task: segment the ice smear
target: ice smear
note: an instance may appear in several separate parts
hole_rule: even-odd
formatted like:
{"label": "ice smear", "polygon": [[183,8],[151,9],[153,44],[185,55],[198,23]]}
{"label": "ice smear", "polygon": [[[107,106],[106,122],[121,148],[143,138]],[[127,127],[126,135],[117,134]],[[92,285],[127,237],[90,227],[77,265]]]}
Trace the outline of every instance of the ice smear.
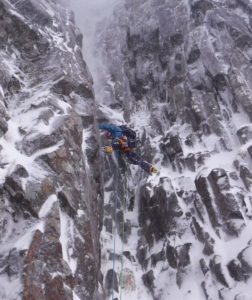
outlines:
{"label": "ice smear", "polygon": [[123,111],[121,110],[112,109],[105,105],[99,104],[98,109],[102,111],[103,115],[111,122],[115,124],[120,125],[124,124],[125,122],[123,115]]}
{"label": "ice smear", "polygon": [[81,300],[74,291],[73,292],[73,300]]}
{"label": "ice smear", "polygon": [[32,241],[33,236],[35,231],[37,230],[41,230],[39,231],[44,232],[44,223],[45,222],[41,221],[34,226],[28,231],[19,239],[17,241],[14,245],[15,248],[19,250],[27,249],[29,248]]}
{"label": "ice smear", "polygon": [[3,300],[14,300],[21,299],[21,295],[23,290],[23,285],[20,277],[16,277],[11,279],[6,275],[2,274],[0,277],[0,299]]}
{"label": "ice smear", "polygon": [[63,258],[68,264],[73,274],[75,273],[77,266],[77,261],[73,256],[73,251],[74,231],[74,227],[73,220],[65,213],[61,210],[60,211],[60,220],[61,230],[60,241],[62,246]]}
{"label": "ice smear", "polygon": [[40,210],[38,216],[39,214],[39,218],[43,218],[47,216],[51,209],[53,205],[57,200],[57,196],[54,194],[55,195],[50,195],[48,199],[44,202]]}
{"label": "ice smear", "polygon": [[2,96],[3,98],[4,96],[4,92],[2,86],[0,84],[0,93]]}

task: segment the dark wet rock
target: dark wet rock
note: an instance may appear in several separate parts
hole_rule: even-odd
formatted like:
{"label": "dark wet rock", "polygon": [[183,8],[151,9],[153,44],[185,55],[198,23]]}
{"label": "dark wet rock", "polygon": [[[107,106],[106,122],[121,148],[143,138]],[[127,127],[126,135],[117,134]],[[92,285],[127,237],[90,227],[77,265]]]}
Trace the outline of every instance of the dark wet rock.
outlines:
{"label": "dark wet rock", "polygon": [[210,255],[214,253],[214,246],[215,242],[213,238],[206,232],[204,232],[204,231],[201,225],[200,225],[195,217],[193,217],[191,227],[193,232],[196,236],[198,240],[204,244],[203,253],[206,255]]}
{"label": "dark wet rock", "polygon": [[190,257],[189,252],[192,245],[191,243],[187,243],[185,244],[179,248],[178,255],[179,264],[178,265],[179,268],[184,268],[189,265],[191,261],[190,262]]}
{"label": "dark wet rock", "polygon": [[185,164],[189,170],[193,171],[194,172],[200,167],[204,164],[206,157],[210,156],[206,153],[205,154],[201,153],[197,153],[195,154],[191,153],[190,155],[189,153],[185,159]]}
{"label": "dark wet rock", "polygon": [[239,179],[239,178],[236,172],[234,171],[235,172],[230,172],[229,174],[230,178],[236,181]]}
{"label": "dark wet rock", "polygon": [[43,26],[46,26],[51,27],[53,24],[53,20],[49,13],[43,10],[38,6],[36,6],[30,1],[23,1],[22,3],[18,2],[15,3],[15,6],[20,13],[27,16],[30,20],[31,18],[33,22]]}
{"label": "dark wet rock", "polygon": [[201,284],[202,289],[207,300],[210,299],[211,299],[209,293],[208,289],[207,284],[204,280]]}
{"label": "dark wet rock", "polygon": [[178,33],[175,34],[170,37],[170,41],[171,41],[173,47],[175,47],[181,45],[183,42],[183,34],[178,32]]}
{"label": "dark wet rock", "polygon": [[223,224],[223,230],[227,233],[234,236],[239,237],[242,231],[245,227],[246,226],[243,220],[240,220],[239,218],[237,219],[233,219],[229,220]]}
{"label": "dark wet rock", "polygon": [[159,252],[151,255],[151,263],[154,268],[158,262],[163,261],[164,261],[166,257],[164,249],[163,249]]}
{"label": "dark wet rock", "polygon": [[[243,217],[237,200],[233,194],[229,192],[230,186],[228,175],[226,174],[225,170],[221,169],[215,169],[211,171],[208,177],[210,183],[214,193],[215,198],[215,202],[218,208],[218,210],[222,218],[226,223],[224,226],[224,230],[229,225],[232,219],[236,219],[243,220]],[[236,234],[240,231],[237,227],[237,231],[234,230],[236,229],[234,226],[233,230],[226,231],[230,234]]]}
{"label": "dark wet rock", "polygon": [[26,185],[25,192],[26,197],[29,201],[32,208],[37,214],[40,210],[41,207],[48,197],[54,193],[55,193],[55,187],[54,182],[52,178],[45,178],[40,182],[36,182],[31,179],[30,177]]}
{"label": "dark wet rock", "polygon": [[206,232],[204,236],[204,244],[203,253],[206,255],[210,255],[214,254],[214,248],[215,240]]}
{"label": "dark wet rock", "polygon": [[7,122],[10,118],[7,113],[5,106],[0,101],[0,137],[4,135],[8,130],[8,124]]}
{"label": "dark wet rock", "polygon": [[62,299],[67,300],[71,300],[72,298],[72,291],[65,289],[63,279],[60,275],[56,276],[48,283],[48,284],[45,288],[45,295],[46,299],[51,300],[60,300]]}
{"label": "dark wet rock", "polygon": [[118,281],[117,274],[114,270],[110,269],[107,273],[105,279],[105,286],[107,293],[108,296],[110,292],[110,291],[115,290],[117,293],[119,290],[119,286]]}
{"label": "dark wet rock", "polygon": [[251,254],[252,250],[251,252],[252,247],[250,246],[246,248],[239,253],[238,258],[240,260],[242,268],[246,273],[251,274],[252,274],[252,269]]}
{"label": "dark wet rock", "polygon": [[106,229],[106,231],[112,234],[113,224],[113,223],[111,218],[105,218],[104,221],[104,225]]}
{"label": "dark wet rock", "polygon": [[136,256],[141,266],[145,269],[147,268],[148,261],[147,257],[148,249],[149,248],[145,238],[142,236],[139,240],[137,246],[137,252]]}
{"label": "dark wet rock", "polygon": [[152,197],[150,197],[148,186],[142,186],[140,194],[140,198],[139,207],[140,208],[139,221],[149,245],[153,245],[153,235],[156,240],[160,240],[164,236],[166,232],[173,229],[176,222],[176,218],[180,217],[183,213],[179,206],[177,198],[172,186],[170,179],[165,177],[160,179],[160,181],[158,185],[154,187],[154,193]]}
{"label": "dark wet rock", "polygon": [[126,223],[125,221],[123,226],[122,233],[122,237],[125,242],[127,242],[128,238],[131,234],[132,230],[132,228],[130,220],[126,220]]}
{"label": "dark wet rock", "polygon": [[192,245],[191,243],[187,243],[181,246],[178,246],[175,248],[168,244],[167,243],[166,252],[166,257],[170,266],[175,269],[177,269],[176,280],[178,286],[181,287],[182,283],[183,283],[184,279],[187,275],[186,267],[190,265],[191,262],[189,253]]}
{"label": "dark wet rock", "polygon": [[135,197],[132,196],[129,201],[128,211],[133,211],[135,202]]}
{"label": "dark wet rock", "polygon": [[36,210],[34,208],[32,203],[29,198],[26,197],[26,193],[23,189],[21,181],[19,177],[20,176],[14,175],[6,177],[6,179],[4,185],[4,189],[6,192],[8,196],[10,201],[16,209],[18,211],[23,213],[25,217],[33,216],[34,217],[38,217]]}
{"label": "dark wet rock", "polygon": [[45,135],[47,136],[40,135],[36,136],[31,139],[29,139],[29,136],[28,136],[24,138],[22,147],[26,154],[31,155],[35,153],[35,152],[44,148],[48,148],[53,146],[58,143],[61,139],[61,137],[57,134],[53,134],[49,135]]}
{"label": "dark wet rock", "polygon": [[219,225],[218,215],[213,203],[214,200],[213,200],[209,191],[208,185],[209,185],[207,178],[203,176],[199,176],[195,181],[195,183],[197,190],[200,195],[203,202],[206,208],[211,222],[214,227],[218,227],[220,224]]}
{"label": "dark wet rock", "polygon": [[154,283],[155,279],[154,275],[153,270],[151,270],[149,271],[142,276],[142,279],[145,286],[151,291],[152,291],[155,286]]}
{"label": "dark wet rock", "polygon": [[240,261],[236,259],[234,259],[227,265],[230,275],[237,281],[246,281],[248,278],[249,277],[243,269]]}
{"label": "dark wet rock", "polygon": [[240,168],[240,176],[247,190],[251,190],[252,180],[252,174],[248,168],[244,165],[241,165]]}
{"label": "dark wet rock", "polygon": [[194,201],[194,206],[199,217],[202,222],[204,223],[204,218],[206,217],[204,217],[206,214],[206,212],[202,202],[199,197],[196,197]]}
{"label": "dark wet rock", "polygon": [[176,275],[176,283],[179,288],[181,288],[184,281],[187,275],[187,274],[186,270],[182,268],[178,268]]}
{"label": "dark wet rock", "polygon": [[[16,15],[12,15],[10,20],[6,24],[5,31],[6,29],[7,34],[11,39],[12,44],[21,52],[21,57],[24,59],[28,59],[34,61],[36,61],[41,55],[45,54],[48,49],[49,43],[44,39],[40,33],[32,29],[20,19]],[[7,16],[5,14],[5,19]],[[36,45],[36,47],[32,46]]]}
{"label": "dark wet rock", "polygon": [[248,152],[250,156],[251,159],[252,157],[252,146],[249,146],[247,149]]}
{"label": "dark wet rock", "polygon": [[177,250],[173,247],[171,245],[167,244],[166,251],[166,257],[170,266],[175,269],[177,268],[178,264],[178,255]]}
{"label": "dark wet rock", "polygon": [[217,90],[225,90],[226,86],[228,85],[227,81],[226,76],[225,74],[219,73],[220,74],[216,74],[213,79],[213,84]]}
{"label": "dark wet rock", "polygon": [[[76,283],[69,267],[63,259],[62,248],[61,244],[59,240],[60,236],[59,215],[57,205],[54,205],[51,213],[46,221],[44,233],[38,230],[34,234],[32,242],[25,258],[24,281],[24,299],[42,299],[45,291],[46,298],[51,299],[72,299],[72,292],[67,289],[65,285],[74,287]],[[51,274],[57,272],[63,274],[52,278]]]}
{"label": "dark wet rock", "polygon": [[225,276],[225,274],[223,270],[224,267],[221,262],[221,258],[218,256],[213,256],[215,257],[211,260],[210,261],[210,268],[213,273],[216,277],[217,280],[223,285],[228,288],[229,286],[229,285]]}
{"label": "dark wet rock", "polygon": [[71,197],[67,196],[63,191],[59,191],[57,195],[60,203],[61,208],[71,217],[74,218],[77,214],[77,207],[75,207],[75,203],[71,200]]}
{"label": "dark wet rock", "polygon": [[4,267],[4,272],[6,272],[10,278],[14,276],[18,276],[21,272],[23,267],[24,255],[25,254],[21,251],[16,250],[18,249],[13,248],[9,253],[5,262],[6,264],[5,269]]}
{"label": "dark wet rock", "polygon": [[40,121],[44,121],[42,122],[46,125],[49,125],[50,120],[53,118],[54,114],[53,110],[50,108],[48,109],[44,109],[46,110],[42,111],[38,117],[39,122]]}
{"label": "dark wet rock", "polygon": [[135,262],[135,259],[133,255],[132,256],[130,251],[124,251],[123,254],[129,261],[134,262]]}
{"label": "dark wet rock", "polygon": [[75,92],[81,96],[85,98],[89,98],[93,99],[94,97],[93,90],[89,87],[84,84],[81,84],[77,85],[73,82],[66,79],[63,79],[53,86],[52,91],[61,95],[69,96],[72,92]]}
{"label": "dark wet rock", "polygon": [[1,115],[0,117],[0,136],[3,136],[8,130],[8,124],[4,118],[1,118]]}
{"label": "dark wet rock", "polygon": [[237,135],[241,144],[245,144],[246,143],[252,139],[252,127],[250,126],[243,126],[245,127],[241,127],[237,132]]}
{"label": "dark wet rock", "polygon": [[8,83],[8,87],[7,87],[10,94],[14,94],[19,92],[21,88],[21,85],[19,80],[14,76],[12,76],[9,81]]}
{"label": "dark wet rock", "polygon": [[200,260],[200,266],[203,273],[204,275],[208,274],[206,273],[209,272],[209,268],[206,263],[206,262],[203,258],[201,259]]}
{"label": "dark wet rock", "polygon": [[121,255],[114,253],[110,253],[109,256],[109,260],[114,261],[115,260],[120,261],[121,259]]}
{"label": "dark wet rock", "polygon": [[172,161],[174,160],[176,155],[182,153],[183,153],[180,140],[178,136],[172,136],[168,134],[163,140],[160,145],[160,148],[161,150],[168,159]]}
{"label": "dark wet rock", "polygon": [[219,192],[220,191],[228,190],[230,189],[230,185],[228,177],[226,171],[223,169],[213,169],[209,175],[208,178],[212,181],[214,186],[215,185]]}
{"label": "dark wet rock", "polygon": [[23,166],[18,164],[18,166],[17,164],[14,171],[13,174],[15,177],[16,175],[23,178],[27,178],[29,175],[27,171]]}
{"label": "dark wet rock", "polygon": [[191,227],[193,231],[194,235],[195,233],[197,238],[200,242],[204,242],[204,231],[201,225],[200,225],[195,217],[193,217],[192,220]]}
{"label": "dark wet rock", "polygon": [[188,56],[187,62],[188,64],[192,64],[197,61],[200,57],[200,52],[199,48],[195,45],[191,50]]}

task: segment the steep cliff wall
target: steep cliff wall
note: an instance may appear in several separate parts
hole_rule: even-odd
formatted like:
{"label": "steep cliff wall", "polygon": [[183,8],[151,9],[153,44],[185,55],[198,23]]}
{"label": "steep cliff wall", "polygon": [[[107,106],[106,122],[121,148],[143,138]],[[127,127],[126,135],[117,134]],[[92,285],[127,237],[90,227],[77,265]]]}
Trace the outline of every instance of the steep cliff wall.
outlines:
{"label": "steep cliff wall", "polygon": [[81,50],[82,36],[75,26],[72,13],[64,8],[59,1],[35,0],[0,0],[0,94],[1,108],[0,127],[1,131],[0,146],[0,245],[0,299],[7,299],[61,299],[95,299],[98,289],[100,245],[99,247],[99,230],[101,219],[101,204],[102,198],[98,143],[95,136],[94,99],[91,76],[83,60]]}
{"label": "steep cliff wall", "polygon": [[[160,176],[148,176],[136,167],[129,167],[119,160],[119,171],[115,172],[114,159],[106,157],[105,211],[102,255],[107,295],[119,292],[127,299],[252,299],[249,287],[251,283],[251,182],[252,178],[251,165],[252,71],[251,67],[252,49],[251,8],[250,1],[197,1],[193,0],[155,1],[127,0],[116,10],[113,20],[104,21],[98,28],[97,55],[104,62],[104,96],[100,99],[99,119],[120,124],[126,122],[136,129],[143,143],[141,153],[147,159],[156,163],[160,170]],[[115,256],[111,233],[115,223],[117,228],[116,251]],[[120,255],[123,251],[124,262],[123,273]],[[125,197],[129,208],[122,209]],[[120,243],[124,232],[124,246]]]}
{"label": "steep cliff wall", "polygon": [[[81,53],[82,37],[74,24],[73,15],[57,0],[1,0],[0,5],[0,159],[0,299],[27,299],[79,299],[83,300],[120,298],[127,299],[200,299],[249,300],[252,270],[251,253],[252,207],[251,138],[252,98],[251,64],[252,56],[251,1],[237,0],[226,1],[188,0],[125,0],[110,17],[98,24],[96,31],[96,45],[93,56],[99,67],[96,76],[96,109],[92,79]],[[124,158],[116,155],[100,157],[98,143],[96,120],[100,122],[127,123],[135,129],[142,142],[139,153],[157,165],[161,174],[149,176],[136,166],[130,166]]]}

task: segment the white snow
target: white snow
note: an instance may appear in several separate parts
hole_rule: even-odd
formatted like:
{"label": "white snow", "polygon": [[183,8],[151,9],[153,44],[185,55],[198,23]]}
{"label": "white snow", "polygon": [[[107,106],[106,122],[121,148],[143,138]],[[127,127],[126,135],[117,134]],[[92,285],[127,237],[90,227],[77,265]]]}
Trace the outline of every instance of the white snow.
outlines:
{"label": "white snow", "polygon": [[39,218],[43,218],[47,216],[51,209],[53,205],[57,200],[57,196],[54,194],[52,195],[50,195],[48,199],[44,202],[40,210],[38,216],[39,214]]}
{"label": "white snow", "polygon": [[0,286],[0,299],[3,300],[14,300],[21,299],[21,296],[20,296],[23,290],[23,286],[22,281],[20,277],[13,278],[11,279],[6,275],[1,275]]}
{"label": "white snow", "polygon": [[2,96],[3,98],[5,96],[2,86],[0,84],[0,93]]}
{"label": "white snow", "polygon": [[101,104],[99,104],[98,107],[99,110],[101,110],[105,117],[109,120],[115,124],[120,125],[124,124],[125,122],[123,116],[123,110],[120,110],[112,109],[105,105]]}
{"label": "white snow", "polygon": [[73,292],[73,300],[81,300],[74,291]]}
{"label": "white snow", "polygon": [[62,246],[63,258],[68,264],[73,274],[75,274],[75,273],[77,266],[77,261],[73,256],[73,249],[74,245],[72,244],[74,240],[74,226],[73,221],[66,213],[61,210],[60,211],[60,220],[61,230],[60,241]]}
{"label": "white snow", "polygon": [[44,232],[44,223],[45,222],[41,221],[36,224],[20,238],[15,242],[13,246],[17,249],[19,250],[28,249],[32,241],[33,236],[35,231],[38,230],[39,230],[42,232]]}

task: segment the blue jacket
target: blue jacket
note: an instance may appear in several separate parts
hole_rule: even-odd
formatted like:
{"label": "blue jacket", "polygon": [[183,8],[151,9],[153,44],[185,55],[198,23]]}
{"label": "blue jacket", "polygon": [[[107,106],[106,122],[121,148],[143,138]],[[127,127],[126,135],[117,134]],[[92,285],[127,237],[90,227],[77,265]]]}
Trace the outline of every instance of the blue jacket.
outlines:
{"label": "blue jacket", "polygon": [[112,137],[113,139],[122,137],[123,136],[123,132],[121,128],[113,124],[101,124],[99,125],[99,129],[101,129],[106,130],[112,134]]}

